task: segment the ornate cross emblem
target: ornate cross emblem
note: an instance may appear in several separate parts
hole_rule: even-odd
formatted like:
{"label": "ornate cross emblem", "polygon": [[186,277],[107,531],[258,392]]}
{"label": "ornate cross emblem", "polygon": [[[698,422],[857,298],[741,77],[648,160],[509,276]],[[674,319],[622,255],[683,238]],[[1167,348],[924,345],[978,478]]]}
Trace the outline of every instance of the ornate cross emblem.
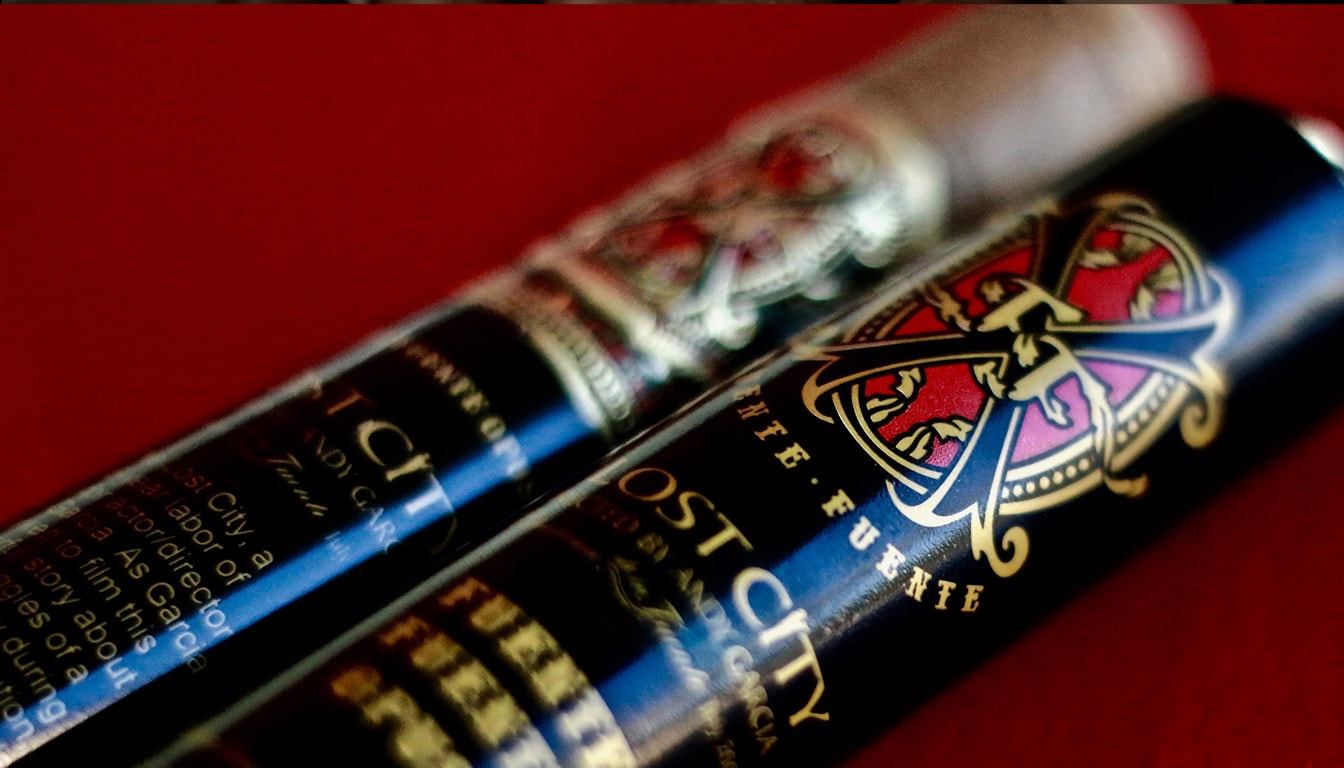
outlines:
{"label": "ornate cross emblem", "polygon": [[929,528],[969,519],[971,548],[1003,578],[1019,571],[1028,555],[1028,535],[1018,524],[997,535],[998,519],[1057,506],[1099,486],[1129,497],[1143,493],[1148,480],[1125,470],[1176,422],[1186,443],[1197,448],[1211,440],[1221,425],[1224,380],[1207,356],[1230,326],[1234,309],[1231,289],[1149,205],[1129,197],[1108,197],[1070,215],[1037,215],[954,273],[869,316],[837,345],[805,352],[824,362],[804,388],[803,397],[810,412],[827,423],[839,422],[889,476],[886,489],[900,515]]}
{"label": "ornate cross emblem", "polygon": [[821,119],[791,124],[783,129],[750,136],[667,173],[607,211],[575,227],[568,251],[576,263],[552,262],[586,286],[599,275],[629,294],[659,328],[693,347],[707,343],[729,349],[741,348],[755,337],[762,307],[798,296],[826,297],[835,290],[828,277],[851,260],[871,267],[887,262],[907,231],[906,191],[894,183],[874,142],[851,126]]}

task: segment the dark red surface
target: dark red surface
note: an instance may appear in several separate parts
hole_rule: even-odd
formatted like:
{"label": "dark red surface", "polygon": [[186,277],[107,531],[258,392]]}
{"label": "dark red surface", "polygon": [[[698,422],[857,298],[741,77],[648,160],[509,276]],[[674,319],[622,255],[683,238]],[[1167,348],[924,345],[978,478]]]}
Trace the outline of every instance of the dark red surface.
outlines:
{"label": "dark red surface", "polygon": [[[707,143],[735,113],[842,68],[952,10],[928,7],[683,7],[8,9],[0,14],[0,514],[7,520],[335,353],[360,336],[441,296],[658,166]],[[1344,764],[1344,616],[1336,567],[1344,561],[1344,495],[1338,484],[1344,410],[1336,410],[1303,441],[1252,476],[1229,478],[1227,494],[861,753],[849,768],[892,765],[1323,766]],[[1223,88],[1344,121],[1344,10],[1307,7],[1194,7]]]}

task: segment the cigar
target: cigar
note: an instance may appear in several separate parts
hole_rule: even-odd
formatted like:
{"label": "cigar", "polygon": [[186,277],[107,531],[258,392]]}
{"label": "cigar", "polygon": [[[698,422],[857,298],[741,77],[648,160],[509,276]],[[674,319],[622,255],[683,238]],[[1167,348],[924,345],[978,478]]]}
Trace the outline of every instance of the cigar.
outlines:
{"label": "cigar", "polygon": [[1070,180],[1017,218],[989,226],[973,245],[920,259],[883,288],[758,361],[689,409],[630,443],[591,474],[441,572],[383,613],[187,737],[160,760],[175,765],[270,766],[348,760],[371,766],[451,765],[800,766],[831,764],[983,658],[1176,518],[1193,510],[1287,438],[1278,404],[1291,397],[1297,415],[1337,404],[1336,388],[1309,376],[1344,333],[1344,177],[1337,129],[1238,100],[1214,100],[1189,107]]}
{"label": "cigar", "polygon": [[[941,238],[1043,183],[1203,89],[1202,58],[1182,16],[1157,9],[1109,8],[1059,14],[1055,8],[971,14],[835,83],[743,119],[721,144],[656,176],[532,248],[519,263],[124,469],[24,519],[0,537],[0,648],[11,648],[0,668],[0,759],[58,762],[96,742],[102,762],[129,760],[289,665],[438,569],[464,546],[503,525],[535,498],[566,483],[627,437],[655,422],[734,370]],[[150,723],[132,741],[110,735],[128,722]]]}

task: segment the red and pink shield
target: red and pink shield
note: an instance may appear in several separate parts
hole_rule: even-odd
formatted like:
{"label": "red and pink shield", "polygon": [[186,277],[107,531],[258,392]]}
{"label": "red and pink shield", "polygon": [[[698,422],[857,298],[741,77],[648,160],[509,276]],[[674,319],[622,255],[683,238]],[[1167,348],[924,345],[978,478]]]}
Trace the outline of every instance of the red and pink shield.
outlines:
{"label": "red and pink shield", "polygon": [[982,527],[996,515],[1020,514],[1055,506],[1103,484],[1119,494],[1136,495],[1144,489],[1143,477],[1125,477],[1124,470],[1178,421],[1187,443],[1202,444],[1219,428],[1223,379],[1205,358],[1232,320],[1231,291],[1200,261],[1194,249],[1141,201],[1113,196],[1072,215],[1038,215],[950,271],[861,320],[838,344],[819,351],[825,362],[809,382],[803,395],[813,413],[827,421],[838,420],[889,475],[890,496],[901,514],[923,525],[942,525],[970,515]]}

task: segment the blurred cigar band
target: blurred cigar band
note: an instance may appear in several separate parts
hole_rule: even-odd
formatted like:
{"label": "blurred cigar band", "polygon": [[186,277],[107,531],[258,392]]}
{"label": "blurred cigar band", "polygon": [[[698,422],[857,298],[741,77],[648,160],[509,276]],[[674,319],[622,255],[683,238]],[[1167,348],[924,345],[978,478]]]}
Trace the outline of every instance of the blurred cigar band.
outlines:
{"label": "blurred cigar band", "polygon": [[[779,341],[761,325],[775,307],[835,296],[855,269],[889,266],[959,227],[1028,194],[1204,89],[1206,72],[1200,46],[1185,16],[1168,8],[1098,6],[1085,8],[999,7],[968,13],[850,74],[750,116],[729,133],[723,145],[657,176],[612,204],[585,215],[563,234],[536,246],[532,268],[554,273],[641,348],[678,373],[707,378],[729,351],[744,348],[764,334]],[[536,307],[511,279],[503,306]],[[531,309],[510,311],[537,319]]]}

